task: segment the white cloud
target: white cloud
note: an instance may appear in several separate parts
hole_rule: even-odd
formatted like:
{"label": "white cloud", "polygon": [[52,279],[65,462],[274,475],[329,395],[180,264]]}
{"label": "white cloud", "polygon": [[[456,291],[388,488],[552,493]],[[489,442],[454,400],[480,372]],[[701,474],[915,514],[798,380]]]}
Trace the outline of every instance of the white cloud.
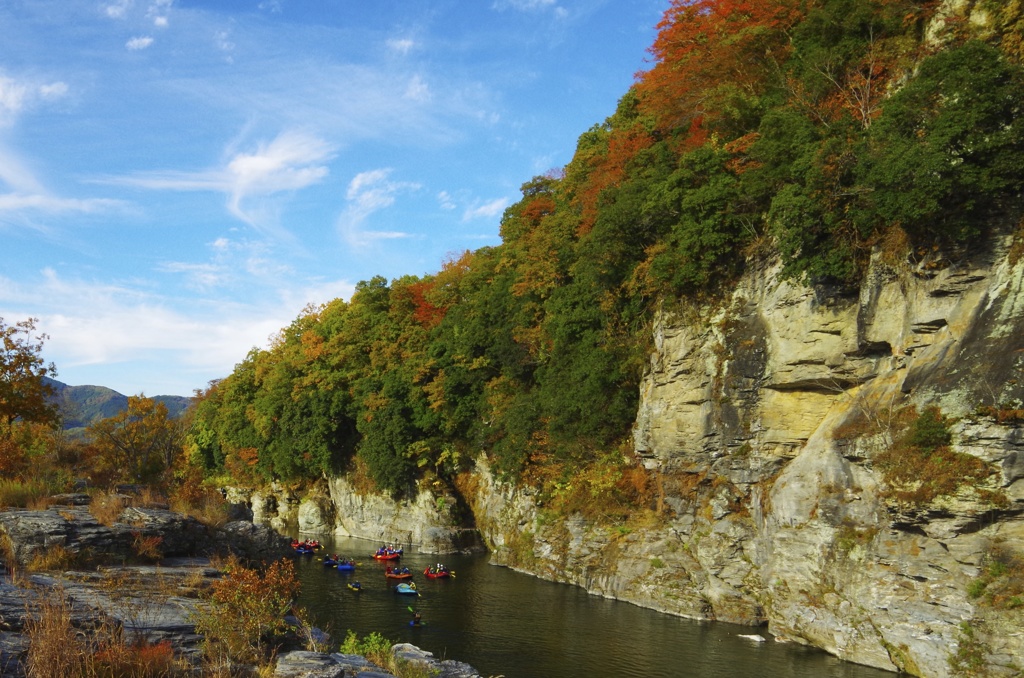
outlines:
{"label": "white cloud", "polygon": [[236,46],[234,42],[230,40],[230,33],[226,31],[218,31],[214,36],[215,44],[218,50],[228,55],[228,60],[231,61],[231,54],[234,50]]}
{"label": "white cloud", "polygon": [[17,79],[0,73],[0,126],[12,125],[20,114],[37,100],[50,101],[57,100],[67,95],[68,85],[60,80],[50,83],[39,83],[23,79]]}
{"label": "white cloud", "polygon": [[106,5],[104,8],[104,12],[108,17],[116,19],[121,19],[125,17],[133,4],[133,0],[118,0]]}
{"label": "white cloud", "polygon": [[410,81],[405,92],[405,98],[422,103],[429,101],[431,97],[431,94],[428,86],[419,75],[415,75]]}
{"label": "white cloud", "polygon": [[122,185],[128,185],[157,190],[196,191],[213,191],[226,193],[228,197],[227,208],[232,215],[254,227],[268,231],[276,231],[276,226],[272,221],[276,212],[265,205],[249,205],[250,200],[265,198],[284,192],[296,191],[322,181],[330,173],[326,163],[333,155],[334,148],[322,139],[299,131],[285,131],[269,142],[262,142],[251,152],[236,152],[227,158],[223,166],[198,172],[169,171],[140,172],[130,176],[99,178],[95,182]]}
{"label": "white cloud", "polygon": [[445,210],[454,210],[456,207],[453,197],[446,191],[441,191],[437,196],[440,207]]}
{"label": "white cloud", "polygon": [[359,248],[364,247],[377,240],[408,238],[409,234],[398,231],[377,231],[365,229],[365,225],[370,216],[393,205],[398,194],[418,189],[419,185],[414,183],[389,181],[392,169],[386,168],[359,173],[351,180],[346,193],[346,199],[349,203],[336,221],[340,234],[351,246]]}
{"label": "white cloud", "polygon": [[49,213],[70,212],[97,212],[116,208],[124,205],[120,201],[105,199],[82,199],[64,198],[43,194],[25,194],[9,193],[0,195],[0,212],[7,212],[31,210]]}
{"label": "white cloud", "polygon": [[159,271],[184,275],[188,280],[188,286],[193,289],[202,290],[208,290],[220,286],[225,280],[227,273],[222,266],[212,263],[167,262],[158,266]]}
{"label": "white cloud", "polygon": [[169,23],[168,15],[173,5],[173,0],[154,0],[147,10],[147,17],[152,19],[154,26],[162,28],[167,27]]}
{"label": "white cloud", "polygon": [[127,41],[126,45],[125,45],[128,50],[135,51],[146,49],[155,41],[151,36],[140,36],[138,37],[134,37]]}
{"label": "white cloud", "polygon": [[386,45],[393,51],[405,55],[411,51],[416,44],[410,39],[388,39]]}
{"label": "white cloud", "polygon": [[25,83],[19,82],[9,77],[0,75],[0,113],[4,113],[12,117],[21,111],[28,97],[29,89]]}
{"label": "white cloud", "polygon": [[40,85],[38,90],[41,97],[46,100],[52,100],[62,98],[67,95],[69,89],[67,84],[60,81],[48,84]]}
{"label": "white cloud", "polygon": [[483,204],[480,204],[467,208],[463,215],[463,221],[467,221],[480,218],[492,218],[503,213],[509,202],[509,198],[499,198]]}
{"label": "white cloud", "polygon": [[[259,303],[248,304],[209,299],[177,300],[161,297],[131,286],[64,278],[52,269],[44,269],[39,280],[28,284],[0,277],[0,317],[39,317],[39,330],[50,335],[45,345],[46,360],[56,362],[59,379],[65,380],[64,374],[90,374],[89,366],[104,366],[104,374],[113,374],[118,363],[129,368],[123,383],[103,383],[124,393],[140,392],[190,394],[193,389],[203,387],[209,379],[227,376],[252,347],[267,347],[270,337],[289,324],[305,305],[350,297],[355,286],[347,281],[306,280],[278,289],[276,295],[265,295]],[[157,392],[138,387],[149,380],[174,383]],[[67,383],[96,383],[72,379]],[[176,369],[169,373],[167,365],[176,365]]]}
{"label": "white cloud", "polygon": [[74,212],[83,213],[93,213],[113,210],[125,207],[121,201],[96,198],[68,198],[54,195],[38,180],[30,167],[16,154],[10,151],[0,144],[0,185],[8,187],[8,192],[0,192],[0,214],[35,213],[53,214]]}

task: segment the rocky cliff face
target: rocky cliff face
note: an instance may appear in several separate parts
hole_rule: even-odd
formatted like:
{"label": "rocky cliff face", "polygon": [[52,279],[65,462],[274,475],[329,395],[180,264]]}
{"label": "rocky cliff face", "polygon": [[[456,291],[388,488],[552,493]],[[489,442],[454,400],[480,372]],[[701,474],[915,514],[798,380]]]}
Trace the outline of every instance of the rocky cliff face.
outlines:
{"label": "rocky cliff face", "polygon": [[[1020,566],[1024,544],[1024,444],[1018,416],[1024,385],[1024,265],[1011,253],[1012,238],[953,262],[933,257],[895,268],[875,261],[857,297],[833,296],[780,279],[773,265],[749,273],[720,308],[662,314],[655,330],[655,345],[635,429],[635,450],[665,489],[666,523],[625,533],[572,520],[560,525],[542,525],[527,493],[479,481],[473,503],[477,522],[500,561],[552,579],[578,584],[593,592],[689,617],[766,624],[775,635],[821,647],[844,659],[922,676],[952,676],[973,661],[991,675],[1019,675],[1024,668],[1024,599],[996,605],[983,592],[985,581]],[[933,499],[914,501],[894,492],[893,480],[873,462],[893,444],[909,411],[936,405],[952,422],[952,450],[983,461],[991,475]]]}
{"label": "rocky cliff face", "polygon": [[[720,306],[663,311],[655,327],[655,348],[644,383],[634,435],[635,453],[657,481],[661,518],[650,526],[599,526],[577,516],[555,521],[542,512],[533,489],[497,483],[484,461],[460,482],[461,499],[496,563],[679,616],[766,625],[776,637],[821,647],[843,659],[921,676],[1020,675],[1024,665],[1024,588],[995,596],[985,587],[1009,580],[1024,585],[1024,264],[1016,255],[1021,244],[1008,235],[950,261],[932,252],[912,263],[886,264],[877,256],[858,294],[844,296],[782,280],[770,263],[749,272]],[[457,550],[455,499],[426,488],[416,500],[402,505],[358,493],[342,479],[330,483],[330,501],[278,499],[303,529],[417,544],[432,552]],[[950,419],[951,453],[985,467],[980,479],[957,485],[956,472],[935,464],[922,466],[921,476],[952,474],[952,488],[935,496],[915,495],[918,479],[897,478],[880,462],[906,429],[907,417],[932,406]]]}

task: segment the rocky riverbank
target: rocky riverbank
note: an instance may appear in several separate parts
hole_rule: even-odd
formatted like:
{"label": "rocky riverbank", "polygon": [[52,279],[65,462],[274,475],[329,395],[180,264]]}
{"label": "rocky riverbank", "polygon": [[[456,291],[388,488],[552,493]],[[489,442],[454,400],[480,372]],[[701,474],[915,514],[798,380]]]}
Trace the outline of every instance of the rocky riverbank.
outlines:
{"label": "rocky riverbank", "polygon": [[[127,507],[111,525],[100,524],[84,505],[84,495],[45,510],[0,510],[0,537],[6,544],[0,576],[0,678],[25,678],[29,638],[26,631],[46,608],[57,609],[69,619],[71,627],[87,635],[99,629],[119,629],[127,637],[155,644],[167,642],[180,662],[197,668],[202,665],[202,638],[196,633],[194,617],[212,581],[222,575],[210,560],[230,553],[247,560],[272,560],[291,554],[289,539],[269,528],[238,520],[214,529],[192,518],[163,509]],[[276,660],[275,675],[284,678],[342,678],[358,674],[365,678],[392,675],[361,657],[287,649]],[[414,646],[396,645],[393,651],[398,659],[442,678],[472,678],[478,675],[472,667],[455,661],[440,661]],[[62,566],[42,572],[28,572],[44,562]],[[150,564],[137,562],[149,558]]]}

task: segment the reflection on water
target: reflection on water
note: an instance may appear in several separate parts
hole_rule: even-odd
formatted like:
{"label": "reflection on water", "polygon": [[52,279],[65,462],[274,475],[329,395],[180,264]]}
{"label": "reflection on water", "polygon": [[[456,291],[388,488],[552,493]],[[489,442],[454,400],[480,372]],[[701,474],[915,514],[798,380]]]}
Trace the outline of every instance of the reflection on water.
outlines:
{"label": "reflection on water", "polygon": [[[763,630],[718,623],[696,622],[589,595],[578,587],[552,583],[488,564],[487,556],[435,555],[406,552],[400,563],[413,571],[419,596],[398,595],[393,590],[395,582],[384,579],[385,563],[374,561],[369,555],[379,544],[353,538],[326,538],[320,555],[297,557],[297,571],[303,585],[299,604],[310,611],[315,623],[328,630],[339,643],[350,629],[362,637],[374,631],[395,642],[410,642],[441,657],[471,663],[483,675],[510,678],[572,678],[583,676],[730,678],[800,677],[813,678],[890,678],[893,674],[840,661],[823,652],[789,643],[757,643],[738,637],[742,634],[766,634]],[[354,557],[359,564],[354,572],[341,572],[321,565],[324,552]],[[431,580],[422,575],[423,569],[442,561],[456,574],[451,580]],[[412,608],[422,614],[424,626],[411,628]],[[362,592],[354,592],[346,586],[353,581],[361,582]]]}

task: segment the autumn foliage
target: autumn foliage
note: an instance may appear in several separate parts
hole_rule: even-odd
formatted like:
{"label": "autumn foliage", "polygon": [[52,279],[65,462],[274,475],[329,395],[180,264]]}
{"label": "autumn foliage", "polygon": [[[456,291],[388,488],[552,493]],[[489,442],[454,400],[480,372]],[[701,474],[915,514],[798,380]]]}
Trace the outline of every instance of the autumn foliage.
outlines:
{"label": "autumn foliage", "polygon": [[[755,260],[777,259],[785,276],[842,293],[854,291],[875,248],[886,245],[888,259],[906,258],[913,249],[964,245],[1024,211],[1023,77],[1019,62],[1020,22],[1006,12],[993,13],[995,25],[979,27],[930,0],[671,0],[650,50],[651,61],[608,118],[580,134],[571,162],[522,183],[520,200],[507,208],[501,220],[501,244],[455,255],[436,274],[362,281],[351,299],[304,310],[267,351],[254,350],[198,402],[187,444],[205,470],[268,480],[322,475],[356,469],[379,489],[411,494],[423,480],[448,483],[480,451],[506,477],[549,479],[584,469],[603,488],[606,455],[630,439],[656,311],[684,300],[712,305]],[[627,467],[619,503],[643,503],[644,471]]]}
{"label": "autumn foliage", "polygon": [[702,144],[719,125],[728,126],[728,122],[740,123],[745,109],[775,81],[791,50],[789,31],[801,17],[804,3],[797,0],[673,0],[658,26],[659,32],[650,50],[656,64],[648,71],[638,74],[637,90],[644,109],[654,114],[659,131],[680,135],[682,148],[693,148]]}
{"label": "autumn foliage", "polygon": [[290,628],[284,618],[291,610],[300,585],[295,575],[293,561],[282,560],[273,563],[263,572],[243,566],[236,562],[229,564],[226,575],[214,582],[208,606],[197,612],[196,630],[203,635],[207,654],[212,658],[228,658],[234,661],[257,663],[265,658],[274,645]]}

